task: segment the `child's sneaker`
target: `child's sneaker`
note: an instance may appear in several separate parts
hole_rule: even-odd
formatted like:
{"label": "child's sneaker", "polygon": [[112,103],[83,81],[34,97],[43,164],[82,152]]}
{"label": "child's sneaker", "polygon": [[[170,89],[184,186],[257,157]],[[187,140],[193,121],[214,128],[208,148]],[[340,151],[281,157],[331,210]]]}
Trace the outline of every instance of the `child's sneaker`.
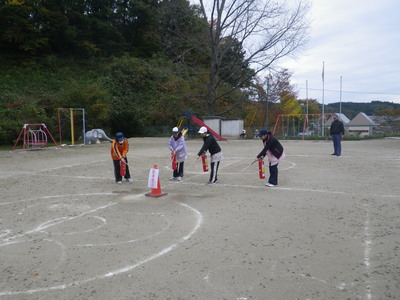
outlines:
{"label": "child's sneaker", "polygon": [[212,182],[210,181],[205,184],[209,185],[215,184],[219,181]]}

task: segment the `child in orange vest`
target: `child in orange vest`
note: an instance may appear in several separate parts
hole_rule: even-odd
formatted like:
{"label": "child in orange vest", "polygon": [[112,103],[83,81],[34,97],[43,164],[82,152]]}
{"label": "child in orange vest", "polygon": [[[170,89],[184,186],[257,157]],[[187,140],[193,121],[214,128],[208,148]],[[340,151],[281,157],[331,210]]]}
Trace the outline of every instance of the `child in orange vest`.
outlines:
{"label": "child in orange vest", "polygon": [[132,182],[133,180],[130,175],[127,157],[126,156],[129,150],[129,143],[127,139],[124,136],[122,132],[118,132],[114,141],[112,141],[111,148],[111,156],[113,160],[115,180],[117,184],[122,184],[122,177],[120,173],[121,168],[120,167],[121,161],[125,163],[126,163],[126,167],[125,178],[128,182]]}

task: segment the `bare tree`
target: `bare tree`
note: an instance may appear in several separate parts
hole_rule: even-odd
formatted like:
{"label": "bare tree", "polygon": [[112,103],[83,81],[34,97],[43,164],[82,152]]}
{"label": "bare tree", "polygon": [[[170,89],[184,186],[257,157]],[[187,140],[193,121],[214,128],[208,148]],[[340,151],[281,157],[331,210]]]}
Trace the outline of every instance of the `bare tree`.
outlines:
{"label": "bare tree", "polygon": [[[289,6],[286,1],[268,0],[198,0],[200,9],[204,20],[203,24],[208,24],[208,32],[209,76],[207,90],[207,110],[208,115],[214,115],[217,101],[235,90],[243,88],[258,74],[274,66],[280,58],[293,54],[307,41],[309,30],[309,22],[307,16],[310,7],[307,0],[301,0],[294,6]],[[230,89],[226,88],[226,79],[236,79],[230,81]],[[236,51],[236,55],[231,54]]]}

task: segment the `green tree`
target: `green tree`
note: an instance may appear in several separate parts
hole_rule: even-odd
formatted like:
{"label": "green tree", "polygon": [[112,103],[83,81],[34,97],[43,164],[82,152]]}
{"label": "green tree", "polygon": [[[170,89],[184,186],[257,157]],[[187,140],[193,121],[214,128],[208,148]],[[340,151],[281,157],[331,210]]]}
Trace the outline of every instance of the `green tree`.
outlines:
{"label": "green tree", "polygon": [[159,1],[138,0],[134,1],[130,0],[116,0],[113,9],[115,16],[113,23],[124,38],[128,45],[128,51],[133,55],[147,58],[152,57],[161,51],[159,41],[158,27],[160,26],[160,21],[157,17],[157,10],[159,5]]}
{"label": "green tree", "polygon": [[111,125],[110,123],[111,107],[110,100],[111,96],[109,93],[101,83],[101,81],[89,83],[81,83],[74,80],[64,86],[66,87],[61,91],[57,105],[60,108],[84,108],[86,117],[86,128],[89,130],[96,128],[108,129]]}
{"label": "green tree", "polygon": [[301,114],[302,112],[301,104],[297,99],[297,94],[291,82],[292,73],[287,69],[283,68],[267,75],[263,80],[258,78],[256,87],[257,89],[257,101],[261,101],[264,112],[263,113],[264,118],[262,122],[262,126],[271,127],[279,114]]}
{"label": "green tree", "polygon": [[306,114],[307,110],[307,105],[308,107],[308,114],[317,114],[321,113],[320,105],[318,101],[315,99],[307,99],[303,100],[298,100],[301,106],[302,104],[303,108],[303,113]]}
{"label": "green tree", "polygon": [[157,22],[153,12],[156,2],[141,1],[79,0],[74,1],[62,0],[45,1],[41,0],[12,0],[0,3],[0,29],[1,51],[14,53],[16,51],[31,55],[41,55],[49,53],[86,57],[91,56],[121,54],[129,49],[146,56],[156,53],[158,49],[154,35]]}
{"label": "green tree", "polygon": [[400,109],[390,108],[386,108],[388,109],[381,110],[376,112],[377,115],[381,116],[385,119],[386,127],[387,125],[391,129],[392,133],[396,133],[399,134],[400,132],[400,121],[399,123],[400,115]]}
{"label": "green tree", "polygon": [[171,0],[169,1],[162,1],[157,11],[158,15],[157,17],[160,23],[158,30],[159,42],[162,47],[163,53],[175,63],[182,64],[186,66],[193,67],[208,66],[207,44],[203,43],[207,39],[206,24],[201,24],[205,21],[200,17],[200,12],[198,7],[191,5],[189,1],[185,0]]}
{"label": "green tree", "polygon": [[37,53],[40,51],[47,51],[49,47],[49,39],[43,32],[47,27],[47,12],[41,5],[37,5],[37,1],[28,1],[13,0],[9,1],[3,1],[0,5],[0,49],[3,51],[13,52],[14,51],[30,53]]}
{"label": "green tree", "polygon": [[188,72],[177,70],[177,66],[165,60],[160,59],[146,60],[135,58],[128,56],[114,59],[110,66],[108,78],[106,84],[109,88],[112,98],[112,107],[111,120],[113,131],[119,128],[130,135],[139,135],[143,133],[143,124],[154,125],[176,123],[178,117],[183,110],[191,108],[196,108],[196,100],[191,96],[196,87],[185,77],[178,76],[181,74],[185,75]]}

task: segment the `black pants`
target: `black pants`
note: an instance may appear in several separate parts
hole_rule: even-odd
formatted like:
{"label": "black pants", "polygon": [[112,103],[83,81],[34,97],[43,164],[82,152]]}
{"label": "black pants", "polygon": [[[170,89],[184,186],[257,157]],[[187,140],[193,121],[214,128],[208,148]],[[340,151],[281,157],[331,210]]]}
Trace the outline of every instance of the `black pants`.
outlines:
{"label": "black pants", "polygon": [[268,182],[269,183],[274,185],[278,185],[278,164],[271,166],[271,164],[269,164],[269,168],[270,176]]}
{"label": "black pants", "polygon": [[214,183],[218,180],[217,178],[217,174],[219,166],[220,161],[216,162],[212,162],[211,165],[210,179],[209,182]]}
{"label": "black pants", "polygon": [[183,161],[181,162],[177,162],[176,166],[178,167],[174,170],[173,171],[173,177],[175,178],[179,177],[183,177],[184,166],[184,162]]}
{"label": "black pants", "polygon": [[[120,174],[120,160],[113,160],[114,168],[115,181],[118,182],[118,181],[122,181],[122,176]],[[126,164],[127,162],[126,168],[125,179],[127,179],[131,178],[129,170],[128,162],[127,158],[125,158]]]}

